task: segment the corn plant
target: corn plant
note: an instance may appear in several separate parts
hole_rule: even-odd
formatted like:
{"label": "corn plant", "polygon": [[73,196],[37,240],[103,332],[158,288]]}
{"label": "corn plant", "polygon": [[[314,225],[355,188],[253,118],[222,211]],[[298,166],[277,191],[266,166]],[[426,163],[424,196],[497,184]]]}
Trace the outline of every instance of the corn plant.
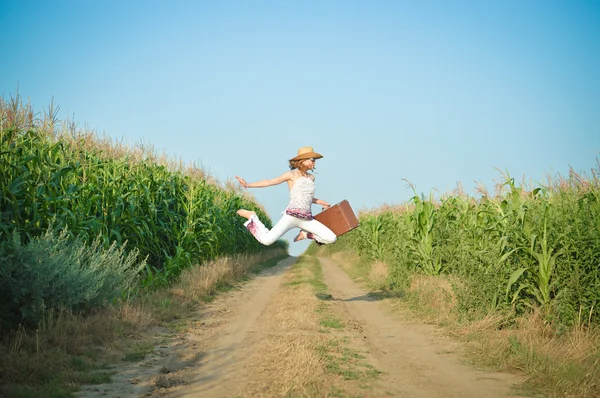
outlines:
{"label": "corn plant", "polygon": [[376,260],[381,260],[383,256],[384,246],[382,234],[384,233],[382,219],[381,215],[371,215],[363,226],[362,231],[364,231],[363,238],[364,239],[363,246],[368,252],[365,254],[370,258]]}
{"label": "corn plant", "polygon": [[411,199],[415,206],[411,217],[413,233],[413,248],[415,255],[418,260],[418,264],[427,275],[437,275],[441,272],[442,265],[440,260],[435,258],[433,253],[434,243],[433,229],[435,224],[435,208],[431,194],[428,201],[416,195]]}
{"label": "corn plant", "polygon": [[546,316],[550,317],[554,270],[556,265],[556,260],[562,253],[549,246],[547,234],[547,225],[549,205],[545,203],[543,217],[543,232],[540,239],[535,233],[528,233],[528,238],[531,244],[514,250],[520,251],[531,258],[531,266],[521,267],[514,271],[509,278],[506,289],[507,295],[511,292],[511,289],[516,282],[519,282],[517,289],[513,292],[511,302],[514,302],[519,299],[521,291],[525,291],[535,297],[537,304],[541,305],[545,312]]}

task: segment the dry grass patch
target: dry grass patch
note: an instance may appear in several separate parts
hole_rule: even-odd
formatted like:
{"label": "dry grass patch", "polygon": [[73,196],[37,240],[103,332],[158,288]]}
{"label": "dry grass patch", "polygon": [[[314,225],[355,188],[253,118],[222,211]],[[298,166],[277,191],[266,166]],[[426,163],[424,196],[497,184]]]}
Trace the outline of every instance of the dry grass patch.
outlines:
{"label": "dry grass patch", "polygon": [[368,262],[360,258],[360,256],[354,252],[348,251],[334,252],[329,257],[335,261],[354,281],[365,284],[370,290],[385,290],[388,286],[389,266],[385,263],[381,261]]}
{"label": "dry grass patch", "polygon": [[386,287],[389,274],[389,269],[388,265],[380,261],[377,261],[373,263],[372,262],[370,271],[368,275],[369,284],[378,289],[382,289],[382,288]]}
{"label": "dry grass patch", "polygon": [[301,285],[285,289],[288,293],[275,303],[276,311],[270,318],[271,323],[280,334],[286,331],[292,331],[299,335],[305,332],[312,334],[315,330],[315,317],[314,313],[319,303],[306,285]]}
{"label": "dry grass patch", "polygon": [[318,332],[319,326],[315,312],[319,303],[309,283],[289,284],[298,278],[309,279],[310,273],[305,270],[296,268],[287,274],[283,289],[280,289],[258,321],[263,332],[259,335],[258,348],[245,361],[251,368],[251,375],[240,395],[247,397],[276,396],[296,396],[313,397],[327,385],[323,359],[317,352],[317,348],[326,338]]}
{"label": "dry grass patch", "polygon": [[370,286],[371,285],[371,281],[369,277],[371,273],[371,264],[361,259],[358,255],[353,252],[336,252],[331,255],[331,258],[336,261],[341,268],[355,281],[361,283],[365,283]]}
{"label": "dry grass patch", "polygon": [[272,251],[262,255],[240,255],[233,257],[222,257],[204,265],[191,268],[184,271],[181,275],[179,281],[171,291],[174,294],[196,300],[210,297],[217,293],[222,288],[232,284],[239,280],[249,273],[255,270],[256,264],[266,261],[274,257],[282,257],[286,252],[282,249]]}
{"label": "dry grass patch", "polygon": [[342,252],[337,252],[333,253],[330,257],[334,260],[340,263],[348,262],[353,263],[357,263],[360,259],[359,255],[354,252],[348,251],[340,251]]}
{"label": "dry grass patch", "polygon": [[457,318],[455,310],[457,301],[450,282],[443,277],[439,276],[413,275],[407,294],[414,307],[418,309],[421,317],[426,316],[430,322],[434,320],[439,323],[447,324],[456,322]]}
{"label": "dry grass patch", "polygon": [[362,261],[360,257],[355,252],[345,251],[341,251],[343,252],[338,252],[331,254],[331,258],[339,264],[341,268],[345,270],[347,273],[351,273],[357,266]]}
{"label": "dry grass patch", "polygon": [[[543,393],[546,397],[600,397],[600,330],[583,326],[577,327],[563,333],[558,333],[554,327],[546,322],[541,312],[537,311],[529,315],[520,317],[510,328],[498,330],[481,323],[474,323],[460,330],[467,339],[475,342],[469,346],[473,362],[499,369],[509,370],[516,369],[523,371],[528,377],[524,385],[524,389]],[[504,320],[496,318],[489,324],[500,323]]]}

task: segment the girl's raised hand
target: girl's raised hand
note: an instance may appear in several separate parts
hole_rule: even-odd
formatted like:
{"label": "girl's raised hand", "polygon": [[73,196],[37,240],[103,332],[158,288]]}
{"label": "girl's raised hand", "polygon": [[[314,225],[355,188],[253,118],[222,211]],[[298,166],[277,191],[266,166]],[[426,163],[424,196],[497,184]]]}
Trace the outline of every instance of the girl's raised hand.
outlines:
{"label": "girl's raised hand", "polygon": [[236,178],[240,184],[241,185],[245,188],[248,188],[246,181],[242,178],[238,176],[236,176]]}

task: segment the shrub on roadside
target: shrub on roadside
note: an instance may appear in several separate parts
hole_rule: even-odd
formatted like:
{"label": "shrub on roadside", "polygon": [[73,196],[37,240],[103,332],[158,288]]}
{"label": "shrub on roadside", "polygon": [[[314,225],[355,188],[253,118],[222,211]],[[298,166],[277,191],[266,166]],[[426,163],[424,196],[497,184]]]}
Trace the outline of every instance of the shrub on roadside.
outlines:
{"label": "shrub on roadside", "polygon": [[82,238],[71,239],[67,231],[59,232],[49,229],[44,235],[31,239],[28,244],[23,244],[19,235],[13,234],[12,239],[0,244],[0,329],[10,329],[20,324],[28,326],[35,325],[42,320],[45,313],[56,310],[83,311],[106,303],[118,297],[129,288],[141,269],[145,266],[145,261],[138,262],[138,250],[131,250],[129,254],[125,254],[124,245],[120,247],[114,244],[105,249],[99,238],[88,246]]}

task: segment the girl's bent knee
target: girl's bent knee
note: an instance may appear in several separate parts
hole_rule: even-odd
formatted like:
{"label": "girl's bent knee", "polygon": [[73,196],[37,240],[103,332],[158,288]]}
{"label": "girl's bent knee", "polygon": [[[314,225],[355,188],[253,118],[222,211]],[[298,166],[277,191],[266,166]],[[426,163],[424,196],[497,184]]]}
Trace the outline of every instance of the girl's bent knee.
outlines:
{"label": "girl's bent knee", "polygon": [[329,234],[324,234],[324,236],[320,236],[322,243],[327,244],[331,244],[336,242],[337,238],[335,234],[333,233]]}
{"label": "girl's bent knee", "polygon": [[278,239],[265,238],[267,239],[263,239],[261,242],[263,245],[268,246],[272,245]]}

